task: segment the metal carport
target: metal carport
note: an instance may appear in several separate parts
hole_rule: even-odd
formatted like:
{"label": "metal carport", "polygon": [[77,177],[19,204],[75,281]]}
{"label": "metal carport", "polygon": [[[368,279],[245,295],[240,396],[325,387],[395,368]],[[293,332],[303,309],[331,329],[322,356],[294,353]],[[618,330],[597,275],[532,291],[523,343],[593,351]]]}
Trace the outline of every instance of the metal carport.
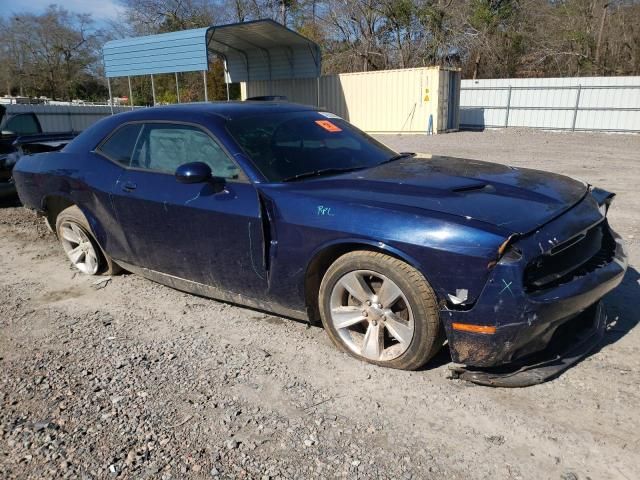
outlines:
{"label": "metal carport", "polygon": [[226,87],[229,100],[229,83],[257,80],[269,81],[282,79],[319,78],[321,71],[321,57],[320,48],[316,43],[272,20],[257,20],[249,22],[238,23],[109,41],[103,47],[104,66],[109,88],[110,103],[112,105],[111,78],[128,76],[130,97],[132,105],[131,76],[151,75],[154,104],[155,96],[154,74],[175,73],[179,102],[179,94],[177,72],[203,71],[205,101],[208,101],[206,79],[209,63],[209,54],[219,55],[224,61]]}

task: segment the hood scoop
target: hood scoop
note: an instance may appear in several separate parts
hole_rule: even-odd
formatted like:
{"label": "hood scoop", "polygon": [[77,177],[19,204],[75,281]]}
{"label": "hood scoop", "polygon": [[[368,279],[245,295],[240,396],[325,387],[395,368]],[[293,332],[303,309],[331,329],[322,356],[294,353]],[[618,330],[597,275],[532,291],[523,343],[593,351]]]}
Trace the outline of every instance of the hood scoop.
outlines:
{"label": "hood scoop", "polygon": [[466,193],[477,192],[492,193],[496,190],[494,186],[490,184],[477,184],[475,185],[470,185],[453,188],[451,192],[458,193]]}

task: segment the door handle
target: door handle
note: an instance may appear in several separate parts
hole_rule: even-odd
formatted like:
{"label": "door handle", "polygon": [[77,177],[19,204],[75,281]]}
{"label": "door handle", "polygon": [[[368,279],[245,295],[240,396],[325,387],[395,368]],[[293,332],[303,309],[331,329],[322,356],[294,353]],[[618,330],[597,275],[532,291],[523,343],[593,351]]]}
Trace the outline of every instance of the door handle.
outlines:
{"label": "door handle", "polygon": [[127,181],[121,187],[123,191],[128,192],[134,191],[137,187],[137,186],[135,183]]}

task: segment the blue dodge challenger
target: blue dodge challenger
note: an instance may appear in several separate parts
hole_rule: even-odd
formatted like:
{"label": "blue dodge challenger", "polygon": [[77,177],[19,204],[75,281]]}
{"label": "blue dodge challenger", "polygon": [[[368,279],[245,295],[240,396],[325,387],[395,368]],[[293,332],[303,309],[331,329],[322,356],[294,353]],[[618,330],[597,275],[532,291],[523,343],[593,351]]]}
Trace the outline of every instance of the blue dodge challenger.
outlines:
{"label": "blue dodge challenger", "polygon": [[71,262],[84,274],[113,274],[121,268],[181,290],[303,320],[320,320],[335,346],[356,357],[375,364],[402,369],[419,369],[447,342],[457,375],[480,384],[518,386],[544,381],[581,358],[601,338],[606,318],[599,300],[621,282],[627,263],[621,239],[608,225],[607,213],[613,194],[560,175],[472,160],[395,152],[335,115],[305,106],[283,102],[234,102],[180,105],[145,109],[116,115],[96,123],[59,152],[23,156],[13,172],[22,204],[44,215]]}

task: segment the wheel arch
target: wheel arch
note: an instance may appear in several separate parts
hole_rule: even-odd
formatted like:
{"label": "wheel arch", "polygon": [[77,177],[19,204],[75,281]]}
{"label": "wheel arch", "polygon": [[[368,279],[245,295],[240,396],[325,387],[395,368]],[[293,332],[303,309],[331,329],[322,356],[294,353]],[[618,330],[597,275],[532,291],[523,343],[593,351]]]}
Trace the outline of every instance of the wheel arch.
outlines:
{"label": "wheel arch", "polygon": [[318,295],[321,281],[329,267],[341,256],[347,253],[360,250],[377,252],[385,254],[405,262],[417,270],[431,283],[416,259],[398,249],[381,242],[363,239],[344,239],[326,244],[316,249],[307,265],[304,278],[304,293],[305,303],[311,323],[320,324],[320,318],[318,300]]}
{"label": "wheel arch", "polygon": [[59,214],[66,209],[77,204],[68,196],[61,193],[46,195],[42,200],[41,207],[47,225],[52,232],[56,233],[56,221]]}
{"label": "wheel arch", "polygon": [[56,222],[57,218],[62,211],[72,206],[76,206],[82,213],[86,219],[91,229],[91,233],[96,241],[101,245],[97,233],[101,231],[99,223],[92,213],[74,200],[71,196],[61,192],[45,196],[42,201],[41,208],[44,213],[46,222],[49,228],[55,233],[56,231]]}

